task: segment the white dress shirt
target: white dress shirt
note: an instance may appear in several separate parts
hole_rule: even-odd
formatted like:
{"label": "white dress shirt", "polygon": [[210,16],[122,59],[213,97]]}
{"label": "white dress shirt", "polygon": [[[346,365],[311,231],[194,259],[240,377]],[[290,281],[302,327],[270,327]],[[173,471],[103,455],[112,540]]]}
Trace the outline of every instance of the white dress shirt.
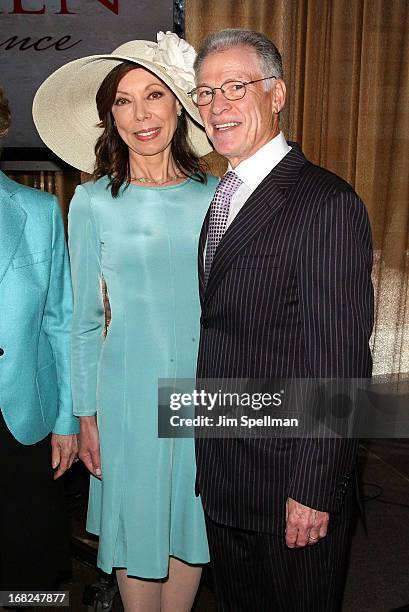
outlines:
{"label": "white dress shirt", "polygon": [[[291,149],[286,140],[282,132],[259,149],[254,155],[238,164],[234,171],[243,182],[233,196],[230,205],[226,228],[230,225],[249,197],[255,190],[263,180],[271,171],[287,154]],[[232,169],[229,163],[228,171]]]}
{"label": "white dress shirt", "polygon": [[[234,171],[243,182],[231,198],[229,213],[226,226],[227,229],[252,193],[277,164],[286,156],[291,149],[286,140],[281,130],[278,135],[268,142],[249,158],[239,163]],[[207,240],[204,251],[204,262],[206,256]],[[226,172],[232,170],[230,163]]]}

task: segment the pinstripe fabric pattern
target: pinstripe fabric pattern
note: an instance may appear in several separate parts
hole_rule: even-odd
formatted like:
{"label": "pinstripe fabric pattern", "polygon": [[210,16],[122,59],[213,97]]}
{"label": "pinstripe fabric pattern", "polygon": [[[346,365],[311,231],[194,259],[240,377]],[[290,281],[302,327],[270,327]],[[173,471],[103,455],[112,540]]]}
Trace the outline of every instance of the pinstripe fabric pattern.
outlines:
{"label": "pinstripe fabric pattern", "polygon": [[206,520],[209,543],[212,554],[212,565],[218,608],[220,612],[323,612],[337,612],[341,610],[344,580],[352,529],[351,521],[346,518],[340,524],[316,545],[298,549],[287,549],[284,539],[274,535],[240,530],[223,526],[210,520]]}
{"label": "pinstripe fabric pattern", "polygon": [[[200,293],[202,306],[201,331],[197,374],[198,378],[370,377],[372,364],[368,343],[372,328],[373,302],[371,279],[372,253],[370,229],[366,209],[351,187],[337,176],[308,162],[296,144],[291,143],[293,148],[252,194],[225,233],[216,251],[207,285],[204,284],[203,251],[207,235],[208,215],[203,225],[199,248]],[[356,460],[357,442],[353,440],[318,439],[300,440],[291,439],[227,440],[198,439],[196,443],[197,455],[197,488],[201,494],[206,513],[216,522],[243,529],[283,534],[285,525],[285,500],[291,497],[310,507],[331,512],[339,512]]]}

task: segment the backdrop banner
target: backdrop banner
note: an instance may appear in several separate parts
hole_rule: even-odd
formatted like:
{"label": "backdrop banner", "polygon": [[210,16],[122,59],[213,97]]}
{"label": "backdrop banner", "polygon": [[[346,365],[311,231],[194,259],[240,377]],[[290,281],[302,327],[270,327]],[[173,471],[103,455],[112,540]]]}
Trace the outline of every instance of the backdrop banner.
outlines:
{"label": "backdrop banner", "polygon": [[70,61],[83,56],[111,52],[122,43],[135,39],[156,40],[156,32],[173,30],[173,0],[0,0],[0,86],[4,88],[12,110],[13,123],[9,134],[2,144],[6,147],[30,148],[43,146],[36,132],[31,115],[32,102],[36,90],[51,72]]}

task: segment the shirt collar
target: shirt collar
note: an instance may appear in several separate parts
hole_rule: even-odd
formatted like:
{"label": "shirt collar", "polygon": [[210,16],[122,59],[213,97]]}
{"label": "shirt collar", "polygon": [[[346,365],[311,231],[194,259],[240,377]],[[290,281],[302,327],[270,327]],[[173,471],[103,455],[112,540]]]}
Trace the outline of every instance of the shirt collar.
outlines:
{"label": "shirt collar", "polygon": [[[244,183],[252,190],[256,189],[263,180],[271,171],[287,154],[291,149],[286,140],[281,130],[278,135],[264,145],[254,154],[249,158],[240,162],[234,171]],[[229,163],[228,170],[232,170]]]}

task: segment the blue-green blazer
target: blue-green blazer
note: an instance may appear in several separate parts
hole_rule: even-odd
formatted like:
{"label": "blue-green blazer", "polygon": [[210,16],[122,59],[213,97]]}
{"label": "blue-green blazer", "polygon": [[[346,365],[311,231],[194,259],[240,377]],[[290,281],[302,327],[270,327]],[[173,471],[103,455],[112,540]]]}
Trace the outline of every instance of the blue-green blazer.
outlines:
{"label": "blue-green blazer", "polygon": [[49,194],[17,184],[0,172],[0,408],[8,428],[17,440],[26,445],[34,443],[44,438],[52,431],[58,434],[78,433],[78,423],[72,412],[70,384],[69,343],[72,309],[72,294],[69,271],[69,265],[60,210],[56,198]]}

